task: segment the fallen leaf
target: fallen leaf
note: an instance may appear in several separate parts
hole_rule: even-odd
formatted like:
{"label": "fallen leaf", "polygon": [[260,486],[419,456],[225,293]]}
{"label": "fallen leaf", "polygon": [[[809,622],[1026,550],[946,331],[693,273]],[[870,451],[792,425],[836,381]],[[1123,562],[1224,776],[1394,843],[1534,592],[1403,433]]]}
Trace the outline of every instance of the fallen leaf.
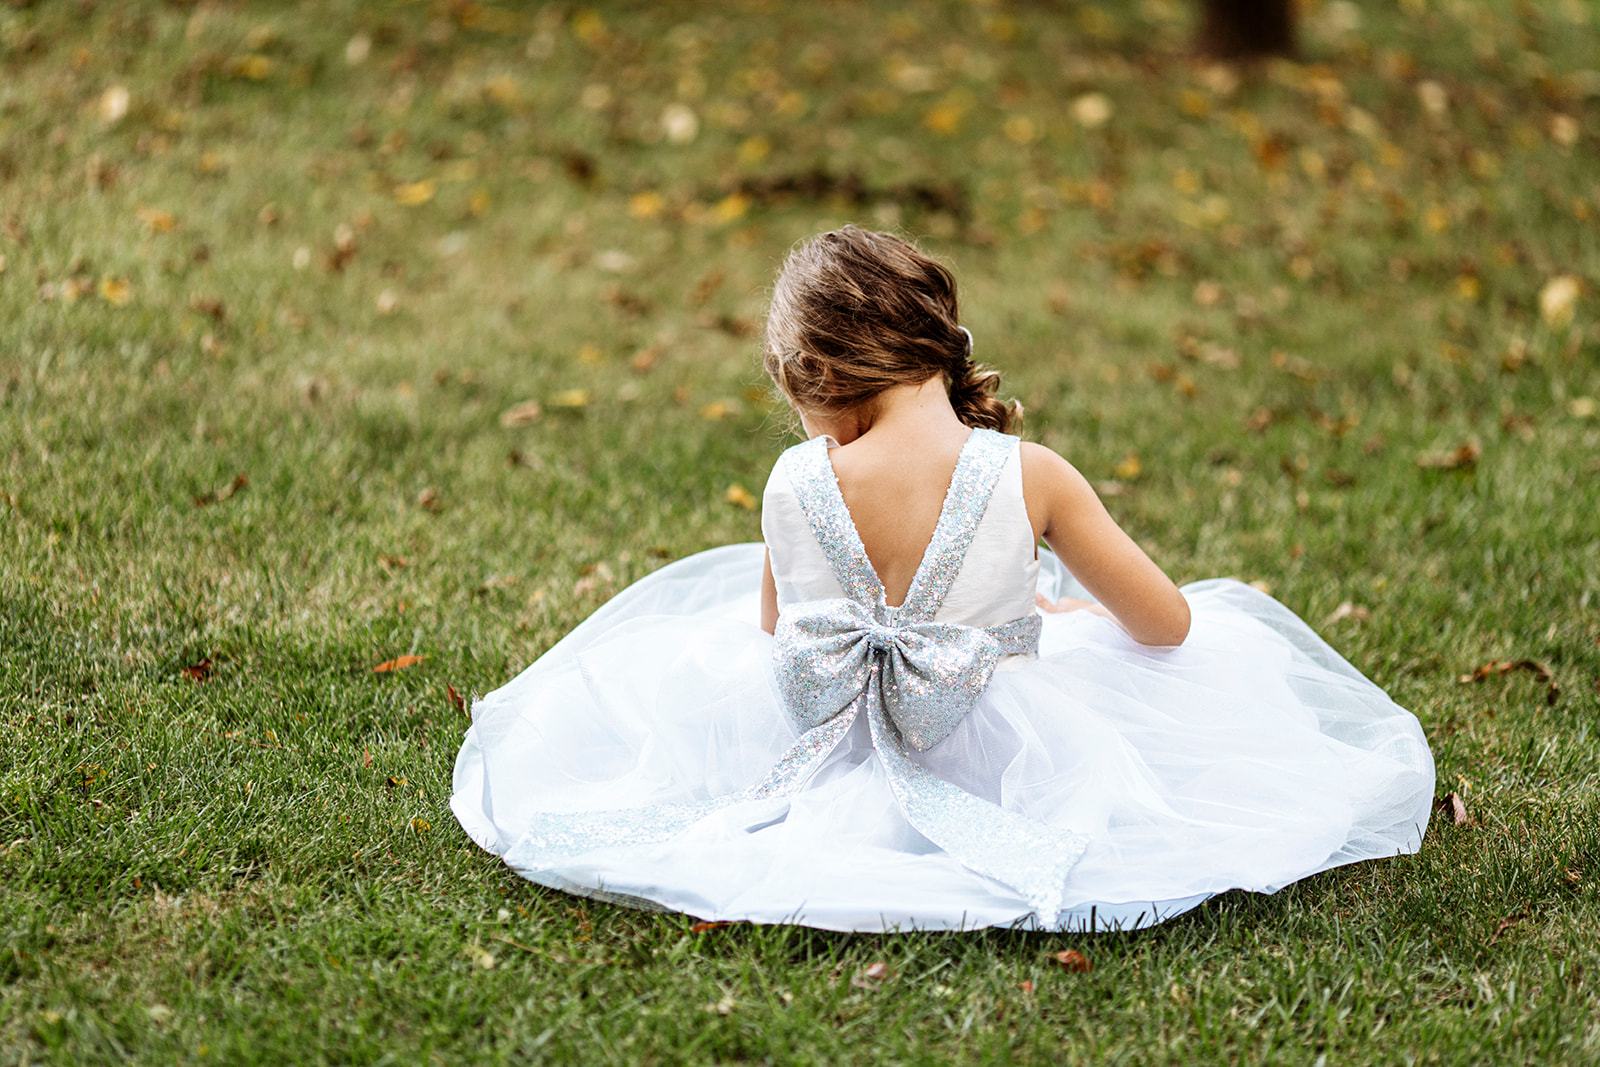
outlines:
{"label": "fallen leaf", "polygon": [[126,279],[113,277],[102,278],[99,284],[98,291],[102,299],[113,306],[120,307],[129,303],[132,297],[131,285]]}
{"label": "fallen leaf", "polygon": [[147,206],[141,206],[136,209],[135,215],[147,228],[153,234],[162,234],[171,232],[176,226],[176,218],[171,212]]}
{"label": "fallen leaf", "polygon": [[1475,441],[1467,441],[1451,449],[1420,454],[1416,461],[1418,467],[1423,469],[1444,470],[1458,470],[1474,468],[1481,455],[1481,446]]}
{"label": "fallen leaf", "polygon": [[1366,622],[1372,614],[1369,609],[1349,601],[1342,601],[1325,621],[1325,624],[1332,624],[1348,618],[1358,622]]}
{"label": "fallen leaf", "polygon": [[692,933],[699,934],[733,925],[731,921],[702,921],[692,924],[691,929]]}
{"label": "fallen leaf", "polygon": [[1075,973],[1086,973],[1092,970],[1092,964],[1084,954],[1077,950],[1068,949],[1053,954],[1054,961],[1065,970]]}
{"label": "fallen leaf", "polygon": [[373,673],[386,673],[405,669],[423,661],[426,657],[421,655],[407,654],[383,662],[371,668]]}
{"label": "fallen leaf", "polygon": [[248,485],[248,477],[242,472],[235,475],[231,481],[224,486],[206,493],[197,495],[193,499],[194,505],[199,508],[226,501],[234,496]]}
{"label": "fallen leaf", "polygon": [[393,196],[396,202],[404,206],[420,206],[432,200],[436,192],[436,183],[428,178],[414,182],[401,184],[395,188]]}
{"label": "fallen leaf", "polygon": [[1136,453],[1128,453],[1114,468],[1113,472],[1116,478],[1123,481],[1131,481],[1139,477],[1142,472],[1142,463]]}
{"label": "fallen leaf", "polygon": [[576,388],[559,391],[550,398],[549,403],[551,407],[570,410],[584,408],[590,403],[591,395],[587,389]]}
{"label": "fallen leaf", "polygon": [[451,704],[457,710],[463,713],[467,712],[465,700],[453,685],[447,683],[446,688],[446,695],[448,700]]}
{"label": "fallen leaf", "polygon": [[437,490],[432,487],[426,487],[419,494],[416,500],[417,506],[428,512],[437,512],[442,505]]}
{"label": "fallen leaf", "polygon": [[181,675],[195,682],[203,682],[209,680],[213,674],[213,661],[210,657],[206,657],[181,669]]}
{"label": "fallen leaf", "polygon": [[889,977],[889,970],[886,963],[881,961],[875,961],[864,968],[851,978],[851,985],[856,988],[865,989],[871,989],[875,988]]}
{"label": "fallen leaf", "polygon": [[1435,807],[1448,818],[1453,826],[1470,826],[1471,820],[1462,797],[1457,792],[1450,792],[1435,801]]}
{"label": "fallen leaf", "polygon": [[728,487],[724,495],[725,501],[730,504],[748,510],[754,510],[757,506],[757,500],[748,490],[738,483],[734,483]]}
{"label": "fallen leaf", "polygon": [[1488,942],[1491,946],[1496,944],[1503,934],[1526,918],[1526,911],[1522,910],[1500,919]]}
{"label": "fallen leaf", "polygon": [[1549,667],[1542,663],[1530,659],[1490,661],[1479,666],[1470,673],[1461,675],[1458,680],[1463,684],[1480,682],[1492,676],[1509,674],[1514,671],[1528,671],[1546,685],[1546,704],[1552,706],[1557,703],[1560,695],[1560,686]]}
{"label": "fallen leaf", "polygon": [[541,404],[535,400],[528,400],[507,409],[499,416],[499,422],[502,427],[511,428],[530,424],[541,418],[543,410]]}
{"label": "fallen leaf", "polygon": [[431,828],[431,821],[419,816],[411,819],[411,827],[416,833],[421,834],[428,832]]}

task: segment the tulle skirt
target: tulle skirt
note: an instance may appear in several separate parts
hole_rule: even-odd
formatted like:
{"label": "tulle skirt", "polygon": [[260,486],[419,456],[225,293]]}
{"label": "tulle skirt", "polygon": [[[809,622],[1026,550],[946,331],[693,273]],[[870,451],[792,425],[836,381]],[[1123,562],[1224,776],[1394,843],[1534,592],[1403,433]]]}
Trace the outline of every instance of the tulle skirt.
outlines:
{"label": "tulle skirt", "polygon": [[[1432,807],[1435,767],[1419,723],[1271,597],[1230,579],[1184,586],[1194,618],[1187,643],[1173,650],[1140,646],[1107,618],[1080,612],[1045,616],[1039,656],[1003,662],[977,706],[946,740],[916,757],[932,772],[1009,810],[1089,836],[1087,851],[1068,875],[1060,913],[1036,915],[1016,891],[966,869],[918,834],[902,817],[869,741],[864,718],[798,796],[719,810],[663,843],[605,848],[553,863],[521,839],[532,814],[711,799],[755,785],[797,737],[771,681],[772,638],[756,626],[763,546],[742,544],[703,552],[665,567],[626,589],[505,686],[479,701],[455,767],[452,808],[470,837],[531,881],[572,892],[714,920],[791,923],[836,930],[965,929],[993,926],[1072,930],[1138,928],[1162,921],[1232,887],[1265,893],[1341,864],[1417,851]],[[1084,595],[1053,556],[1045,555],[1039,586],[1049,596]]]}

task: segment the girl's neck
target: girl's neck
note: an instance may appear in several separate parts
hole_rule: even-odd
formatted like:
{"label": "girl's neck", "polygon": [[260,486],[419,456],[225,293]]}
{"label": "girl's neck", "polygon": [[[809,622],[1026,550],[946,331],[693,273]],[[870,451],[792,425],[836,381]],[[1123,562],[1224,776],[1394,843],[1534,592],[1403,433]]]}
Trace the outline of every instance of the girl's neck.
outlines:
{"label": "girl's neck", "polygon": [[936,376],[921,383],[891,386],[875,396],[870,404],[830,417],[800,413],[807,435],[827,434],[843,445],[873,432],[883,436],[922,436],[930,433],[955,432],[964,428],[950,403],[943,376]]}

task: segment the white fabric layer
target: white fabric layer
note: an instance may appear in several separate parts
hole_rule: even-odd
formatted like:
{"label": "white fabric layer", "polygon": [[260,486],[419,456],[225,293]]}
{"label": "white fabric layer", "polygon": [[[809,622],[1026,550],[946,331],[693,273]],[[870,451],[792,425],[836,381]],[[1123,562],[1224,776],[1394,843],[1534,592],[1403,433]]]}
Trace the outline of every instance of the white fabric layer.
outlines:
{"label": "white fabric layer", "polygon": [[[712,816],[661,845],[606,850],[557,870],[516,849],[531,812],[614,808],[716,796],[753,785],[797,737],[775,690],[769,665],[773,639],[756,626],[763,545],[745,543],[701,553],[665,567],[624,591],[506,685],[479,702],[455,768],[453,810],[473,839],[534,881],[561,889],[684,912],[705,919],[793,922],[834,930],[946,929],[1004,925],[1069,929],[1142,926],[1171,917],[1230,887],[1266,892],[1337,865],[1417,850],[1429,816],[1434,779],[1432,758],[1418,723],[1275,600],[1240,583],[1217,579],[1184,587],[1194,615],[1190,638],[1177,650],[1140,647],[1109,620],[1081,613],[1045,616],[1040,655],[996,674],[975,709],[948,739],[918,757],[934,773],[1011,811],[1090,834],[1089,848],[1068,876],[1062,912],[1036,916],[1015,893],[958,865],[917,834],[901,817],[860,722],[801,795],[753,815]],[[1047,552],[1039,574],[1046,595],[1085,595]],[[772,546],[792,592],[802,588],[794,543],[797,533]],[[981,572],[963,567],[967,613],[983,601]],[[1012,589],[981,613],[1015,616]],[[994,536],[1016,541],[1016,529],[996,523]]]}

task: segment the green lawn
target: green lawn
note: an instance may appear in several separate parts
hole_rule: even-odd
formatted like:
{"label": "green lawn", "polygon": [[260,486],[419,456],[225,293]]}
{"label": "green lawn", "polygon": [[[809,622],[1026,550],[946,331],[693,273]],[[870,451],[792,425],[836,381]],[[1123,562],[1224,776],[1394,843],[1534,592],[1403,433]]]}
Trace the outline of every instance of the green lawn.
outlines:
{"label": "green lawn", "polygon": [[[1231,73],[1190,60],[1191,9],[1184,3],[621,4],[39,2],[0,11],[0,1061],[828,1060],[1597,1062],[1600,1043],[1600,10],[1588,2],[1307,3],[1304,62]],[[911,232],[955,265],[977,345],[1028,406],[1027,434],[1063,452],[1102,487],[1114,512],[1180,580],[1230,574],[1264,584],[1420,717],[1467,822],[1437,817],[1419,856],[1340,869],[1265,898],[1232,893],[1149,933],[851,936],[737,926],[696,933],[687,918],[627,911],[531,887],[470,844],[447,810],[451,765],[467,719],[453,698],[494,689],[614,592],[672,557],[759,535],[754,495],[791,431],[760,380],[756,354],[765,286],[792,240],[849,220]],[[1549,668],[1559,696],[1531,669],[1460,681],[1485,662],[1526,659]],[[1053,960],[1070,947],[1093,964],[1076,974]],[[423,662],[385,674],[372,666],[406,654]]]}

